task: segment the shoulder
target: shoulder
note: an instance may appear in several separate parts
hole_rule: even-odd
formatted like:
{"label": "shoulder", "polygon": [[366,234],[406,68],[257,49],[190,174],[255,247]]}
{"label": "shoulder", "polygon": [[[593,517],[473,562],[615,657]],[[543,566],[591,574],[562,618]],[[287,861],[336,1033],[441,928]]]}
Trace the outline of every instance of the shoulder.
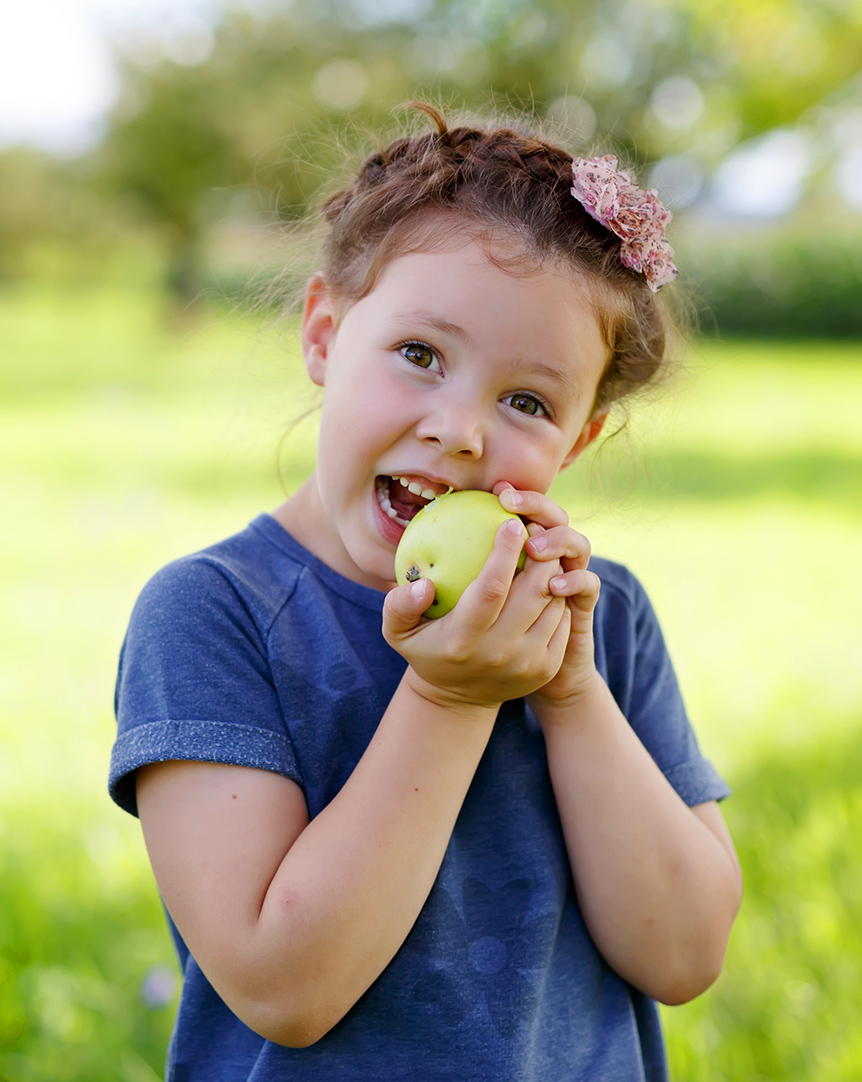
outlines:
{"label": "shoulder", "polygon": [[602,585],[594,619],[594,632],[597,663],[626,715],[634,708],[633,696],[641,695],[647,687],[666,683],[669,689],[675,688],[675,680],[663,635],[655,612],[643,586],[636,576],[624,565],[597,556],[590,561],[590,568],[599,576]]}
{"label": "shoulder", "polygon": [[590,559],[589,568],[598,575],[602,582],[602,588],[611,590],[631,600],[639,593],[644,591],[635,575],[624,565],[604,557],[593,555]]}
{"label": "shoulder", "polygon": [[601,589],[597,617],[601,621],[636,623],[646,616],[653,617],[653,611],[646,590],[633,572],[624,565],[606,558],[593,556],[590,560],[589,569],[597,574],[601,582]]}
{"label": "shoulder", "polygon": [[646,591],[636,576],[624,565],[598,557],[590,559],[590,567],[601,578],[602,586],[595,616],[596,661],[624,715],[673,787],[687,804],[693,805],[725,797],[730,791],[709,761],[703,758],[687,715],[670,655],[659,622]]}
{"label": "shoulder", "polygon": [[205,549],[177,559],[157,571],[145,585],[134,605],[120,652],[117,692],[119,700],[130,701],[127,696],[144,681],[192,681],[193,673],[219,674],[219,683],[229,674],[251,669],[265,676],[269,669],[269,639],[274,624],[293,596],[304,569],[300,561],[271,543],[266,530],[281,530],[280,525],[256,520],[247,529]]}
{"label": "shoulder", "polygon": [[303,572],[302,559],[277,545],[279,525],[263,516],[245,530],[213,546],[171,562],[149,579],[135,605],[120,653],[115,695],[118,730],[111,761],[110,782],[113,798],[127,810],[135,812],[134,774],[141,765],[171,759],[229,763],[271,770],[296,780],[300,777],[285,726],[273,672],[270,641],[273,624],[294,595]]}
{"label": "shoulder", "polygon": [[185,623],[189,616],[199,617],[232,610],[245,615],[264,633],[294,592],[304,569],[301,559],[286,546],[280,548],[275,542],[280,526],[261,515],[244,530],[213,545],[172,561],[154,574],[143,588],[133,611],[131,626],[142,623],[171,624],[178,619]]}

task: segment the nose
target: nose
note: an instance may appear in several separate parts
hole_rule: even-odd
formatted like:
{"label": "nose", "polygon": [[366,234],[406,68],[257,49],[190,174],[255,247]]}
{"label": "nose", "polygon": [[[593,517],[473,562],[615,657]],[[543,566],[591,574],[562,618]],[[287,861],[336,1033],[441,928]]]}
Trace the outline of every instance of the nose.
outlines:
{"label": "nose", "polygon": [[478,411],[463,404],[458,406],[440,403],[439,408],[425,416],[417,427],[416,433],[419,439],[434,446],[444,455],[469,459],[477,459],[482,456],[484,448],[484,436]]}

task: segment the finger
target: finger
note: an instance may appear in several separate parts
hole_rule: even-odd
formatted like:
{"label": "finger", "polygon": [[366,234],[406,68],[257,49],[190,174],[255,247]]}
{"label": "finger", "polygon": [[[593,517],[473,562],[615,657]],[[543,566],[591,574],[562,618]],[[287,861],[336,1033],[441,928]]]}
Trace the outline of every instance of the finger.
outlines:
{"label": "finger", "polygon": [[[523,569],[518,576],[515,588],[524,593],[531,592],[538,598],[547,601],[552,595],[549,583],[554,576],[564,574],[567,569],[563,567],[559,559],[548,558],[541,560],[527,559]],[[527,552],[531,555],[528,547]]]}
{"label": "finger", "polygon": [[[564,597],[551,597],[525,633],[538,640],[548,644],[553,640],[557,633],[561,624],[566,625],[566,635],[564,639],[568,637],[568,630],[570,623],[570,614]],[[565,647],[561,647],[559,655],[561,661]]]}
{"label": "finger", "polygon": [[554,657],[560,657],[560,667],[565,657],[566,650],[571,630],[571,612],[567,604],[565,605],[563,618],[561,618],[554,630],[548,642],[548,652]]}
{"label": "finger", "polygon": [[526,490],[517,490],[511,487],[503,487],[509,482],[501,482],[494,486],[494,491],[498,496],[503,507],[507,510],[536,522],[546,528],[568,525],[569,519],[567,512],[558,505],[548,496],[538,492]]}
{"label": "finger", "polygon": [[528,555],[535,560],[543,561],[556,559],[563,561],[567,571],[587,567],[591,553],[591,545],[587,538],[570,527],[560,526],[548,529],[529,530],[530,536],[527,546]]}
{"label": "finger", "polygon": [[517,566],[526,536],[526,529],[520,519],[507,519],[497,530],[494,546],[477,578],[467,588],[457,606],[466,616],[471,609],[474,615],[470,622],[478,628],[489,628],[497,619],[507,599],[517,572]]}
{"label": "finger", "polygon": [[537,615],[531,626],[525,628],[521,635],[522,648],[525,655],[536,648],[546,660],[548,667],[544,676],[544,682],[551,680],[558,672],[564,660],[571,627],[571,614],[564,598],[552,598]]}
{"label": "finger", "polygon": [[394,588],[386,596],[383,609],[383,633],[387,643],[398,639],[413,630],[420,623],[422,615],[433,602],[435,594],[433,583],[426,577],[415,582]]}
{"label": "finger", "polygon": [[[553,577],[564,574],[559,562],[539,562],[528,559],[523,570],[517,575],[511,587],[500,621],[506,620],[509,634],[517,637],[532,633],[548,608],[557,615],[545,617],[548,622],[559,620],[566,607],[565,598],[554,596],[548,583]],[[549,624],[546,634],[550,636],[552,628]]]}
{"label": "finger", "polygon": [[594,609],[599,597],[601,586],[601,581],[597,575],[585,569],[576,569],[553,577],[549,583],[549,587],[554,597],[564,597],[570,600],[578,610],[584,613],[589,613]]}

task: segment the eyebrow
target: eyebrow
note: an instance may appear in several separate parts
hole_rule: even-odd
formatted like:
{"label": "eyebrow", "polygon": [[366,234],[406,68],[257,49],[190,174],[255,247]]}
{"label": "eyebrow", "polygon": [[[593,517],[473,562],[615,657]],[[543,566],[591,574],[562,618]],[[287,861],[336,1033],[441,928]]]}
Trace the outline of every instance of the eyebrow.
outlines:
{"label": "eyebrow", "polygon": [[534,376],[542,377],[562,390],[564,394],[573,396],[576,403],[580,402],[582,395],[582,388],[572,369],[567,366],[562,368],[536,360],[517,358],[512,365],[513,377],[522,375],[526,386]]}
{"label": "eyebrow", "polygon": [[440,332],[468,343],[472,341],[471,337],[465,329],[461,326],[442,319],[425,310],[416,310],[404,314],[404,318],[408,321]]}
{"label": "eyebrow", "polygon": [[581,394],[580,384],[568,368],[561,369],[544,363],[540,361],[529,361],[522,364],[518,369],[525,371],[530,375],[536,374],[544,377],[562,387],[564,391],[573,395],[576,401],[580,402]]}

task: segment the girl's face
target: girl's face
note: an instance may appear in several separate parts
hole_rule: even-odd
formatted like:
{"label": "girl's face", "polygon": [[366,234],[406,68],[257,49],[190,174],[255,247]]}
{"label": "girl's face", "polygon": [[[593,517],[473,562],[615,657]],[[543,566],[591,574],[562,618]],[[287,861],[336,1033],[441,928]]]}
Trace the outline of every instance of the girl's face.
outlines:
{"label": "girl's face", "polygon": [[503,480],[519,489],[546,492],[559,470],[575,458],[601,428],[591,411],[608,352],[586,293],[570,273],[551,268],[515,275],[495,265],[475,241],[452,250],[412,253],[395,259],[385,267],[372,291],[337,317],[337,301],[318,277],[310,285],[303,322],[303,347],[310,378],[324,387],[316,473],[286,507],[282,520],[314,554],[352,580],[386,590],[394,582],[394,552],[408,519],[430,494],[452,489],[490,489]]}

